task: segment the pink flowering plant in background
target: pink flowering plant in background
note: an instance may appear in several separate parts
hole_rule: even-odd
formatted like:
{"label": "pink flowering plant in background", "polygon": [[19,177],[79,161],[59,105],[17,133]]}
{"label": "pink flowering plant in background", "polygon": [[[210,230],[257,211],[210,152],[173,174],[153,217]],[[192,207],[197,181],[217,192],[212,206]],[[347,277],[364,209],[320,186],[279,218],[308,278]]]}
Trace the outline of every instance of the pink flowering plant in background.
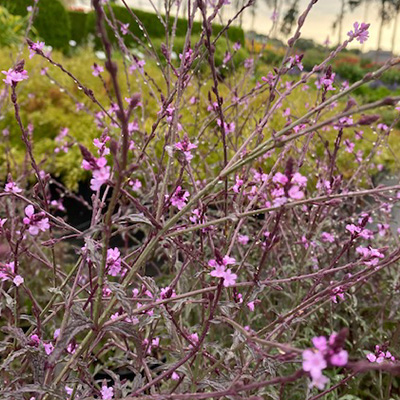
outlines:
{"label": "pink flowering plant in background", "polygon": [[[54,51],[30,28],[40,9],[40,1],[29,4],[25,41],[13,51],[4,68],[0,96],[0,134],[2,177],[0,196],[0,398],[39,400],[62,399],[269,399],[397,399],[400,382],[398,298],[399,292],[399,162],[391,143],[400,120],[399,95],[366,101],[355,92],[399,65],[400,59],[394,57],[353,83],[343,81],[332,63],[351,43],[368,41],[370,24],[355,22],[344,41],[327,51],[324,60],[307,69],[307,59],[296,47],[309,14],[319,4],[312,0],[299,17],[280,64],[268,65],[262,59],[266,47],[228,39],[228,30],[255,6],[253,0],[245,0],[226,24],[219,26],[229,0],[151,2],[166,36],[158,47],[135,11],[128,9],[131,21],[119,21],[109,0],[92,0],[100,52],[91,42],[78,56],[85,60],[83,68],[66,68],[61,54]],[[73,113],[73,122],[61,117],[54,130],[52,116],[34,109],[47,101],[65,114]],[[185,39],[177,46],[177,17],[185,12]],[[48,98],[34,93],[33,80],[38,79],[48,90]],[[276,8],[272,18],[273,28],[281,18]],[[378,181],[387,172],[396,178]],[[143,36],[132,34],[137,24]],[[97,56],[89,64],[86,52]],[[217,51],[219,43],[225,43],[224,52]],[[75,185],[66,179],[76,175]]]}

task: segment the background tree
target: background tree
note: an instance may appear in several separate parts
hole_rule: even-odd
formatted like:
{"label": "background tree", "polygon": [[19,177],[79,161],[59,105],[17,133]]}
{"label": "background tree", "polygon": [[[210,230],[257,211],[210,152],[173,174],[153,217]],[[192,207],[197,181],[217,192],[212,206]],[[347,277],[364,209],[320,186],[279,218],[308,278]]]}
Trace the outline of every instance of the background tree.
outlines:
{"label": "background tree", "polygon": [[400,11],[400,0],[392,0],[393,7],[394,11],[393,22],[393,26],[391,44],[391,51],[392,55],[394,55],[395,49],[396,40],[398,23],[398,18]]}
{"label": "background tree", "polygon": [[380,21],[379,25],[378,38],[378,42],[376,48],[377,51],[380,51],[382,48],[382,40],[383,26],[389,22],[392,18],[393,17],[394,5],[394,1],[392,0],[379,0],[380,5],[379,12]]}
{"label": "background tree", "polygon": [[280,30],[285,36],[289,35],[296,21],[299,14],[299,0],[293,0],[289,5],[289,7],[286,12],[283,18]]}

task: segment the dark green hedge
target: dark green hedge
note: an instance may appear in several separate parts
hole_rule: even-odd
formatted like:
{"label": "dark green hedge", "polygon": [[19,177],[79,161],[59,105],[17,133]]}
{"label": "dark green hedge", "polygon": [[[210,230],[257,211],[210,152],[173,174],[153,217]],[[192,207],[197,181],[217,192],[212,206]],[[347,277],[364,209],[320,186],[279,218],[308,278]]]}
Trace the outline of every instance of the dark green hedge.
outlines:
{"label": "dark green hedge", "polygon": [[77,42],[78,45],[84,43],[86,40],[87,33],[86,26],[88,14],[83,12],[75,11],[69,11],[69,15],[71,27],[71,39]]}
{"label": "dark green hedge", "polygon": [[[71,38],[71,31],[69,15],[67,11],[60,0],[40,0],[39,12],[34,21],[34,28],[36,29],[37,33],[46,43],[54,48],[66,51],[68,48],[68,43]],[[0,0],[0,5],[6,7],[13,15],[21,15],[23,16],[27,14],[27,7],[33,5],[33,0]]]}
{"label": "dark green hedge", "polygon": [[[96,25],[94,12],[86,13],[74,11],[67,11],[60,0],[40,0],[39,7],[39,12],[35,20],[34,25],[39,36],[44,40],[46,44],[58,49],[67,51],[69,47],[69,40],[73,39],[79,44],[85,42],[89,34],[94,34],[96,47],[101,47],[99,40],[96,36]],[[141,21],[152,39],[165,38],[165,31],[163,26],[156,14],[134,9],[134,12]],[[124,23],[130,23],[129,30],[138,37],[143,38],[143,33],[139,28],[138,24],[134,21],[128,10],[124,7],[111,5],[116,19]],[[19,15],[27,15],[27,7],[33,5],[33,0],[0,0],[0,5],[5,6],[12,14]],[[243,46],[244,42],[244,32],[242,28],[231,26],[227,32],[227,35],[230,41],[235,42],[239,41]],[[187,20],[179,18],[177,22],[176,33],[176,37],[185,37],[187,28]],[[193,27],[193,35],[199,35],[202,30],[202,26],[201,22],[195,21]],[[124,37],[125,44],[129,47],[137,43],[129,34]],[[217,24],[213,24],[213,35],[216,35],[223,27]],[[110,40],[116,43],[116,39],[110,28],[108,28]],[[171,28],[173,24],[173,17],[170,22]]]}
{"label": "dark green hedge", "polygon": [[[145,27],[151,39],[161,38],[165,38],[165,31],[164,27],[158,18],[156,14],[134,9],[132,10]],[[139,28],[138,24],[134,21],[128,10],[124,7],[112,5],[112,7],[115,18],[123,23],[129,23],[129,30],[136,36],[143,39],[143,33]],[[243,46],[244,42],[244,32],[241,28],[232,26],[228,29],[227,34],[228,38],[233,42],[239,41]],[[95,35],[96,26],[95,23],[95,16],[93,12],[89,12],[86,23],[86,33]],[[187,20],[179,18],[177,22],[176,33],[176,37],[182,37],[186,35],[187,25]],[[197,21],[193,25],[192,34],[199,35],[202,30],[202,23]],[[124,41],[128,47],[133,45],[136,43],[130,35],[125,35]],[[216,35],[223,28],[221,25],[213,24],[213,35]],[[110,28],[108,28],[110,40],[111,40],[115,43],[117,39],[115,37]],[[97,37],[95,43],[97,47],[100,47],[100,43]],[[173,25],[173,17],[170,22],[171,28]]]}

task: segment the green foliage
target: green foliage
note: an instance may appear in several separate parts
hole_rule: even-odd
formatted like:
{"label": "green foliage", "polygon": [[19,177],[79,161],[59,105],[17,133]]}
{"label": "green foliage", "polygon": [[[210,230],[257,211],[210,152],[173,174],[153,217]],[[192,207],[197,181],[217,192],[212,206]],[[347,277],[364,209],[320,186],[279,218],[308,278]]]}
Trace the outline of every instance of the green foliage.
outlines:
{"label": "green foliage", "polygon": [[262,53],[261,60],[265,63],[269,65],[280,65],[283,59],[283,54],[274,50],[270,48],[265,48]]}
{"label": "green foliage", "polygon": [[[56,49],[67,51],[70,38],[70,22],[68,13],[62,3],[58,0],[41,0],[39,10],[34,22],[34,26],[37,32],[38,36],[44,40],[46,44],[51,46]],[[8,9],[12,14],[16,15],[27,16],[27,7],[33,4],[32,0],[0,0],[0,4]]]}
{"label": "green foliage", "polygon": [[382,75],[381,79],[384,83],[392,85],[400,85],[400,70],[396,68],[397,69],[391,69],[387,71]]}
{"label": "green foliage", "polygon": [[303,66],[306,71],[310,71],[316,65],[321,63],[326,57],[326,53],[320,51],[316,49],[309,49],[305,54],[302,61]]}
{"label": "green foliage", "polygon": [[319,44],[318,44],[311,39],[300,38],[296,41],[295,45],[295,49],[301,51],[305,51],[313,49],[315,49],[319,51],[324,51],[324,47]]}
{"label": "green foliage", "polygon": [[357,89],[356,89],[354,93],[359,96],[366,102],[373,102],[393,94],[389,89],[383,86],[382,86],[378,88],[373,88],[369,86],[364,85]]}
{"label": "green foliage", "polygon": [[16,15],[12,15],[4,6],[0,6],[0,46],[12,46],[20,43],[24,33],[24,29],[26,22],[26,18],[21,16]]}
{"label": "green foliage", "polygon": [[79,45],[85,43],[86,39],[87,29],[86,31],[87,14],[83,12],[75,11],[69,11],[69,15],[71,28],[71,39],[75,41]]}
{"label": "green foliage", "polygon": [[334,72],[336,72],[340,77],[341,78],[349,81],[350,82],[355,82],[361,79],[362,79],[365,74],[365,70],[364,72],[359,65],[355,65],[344,63],[342,63],[334,67]]}

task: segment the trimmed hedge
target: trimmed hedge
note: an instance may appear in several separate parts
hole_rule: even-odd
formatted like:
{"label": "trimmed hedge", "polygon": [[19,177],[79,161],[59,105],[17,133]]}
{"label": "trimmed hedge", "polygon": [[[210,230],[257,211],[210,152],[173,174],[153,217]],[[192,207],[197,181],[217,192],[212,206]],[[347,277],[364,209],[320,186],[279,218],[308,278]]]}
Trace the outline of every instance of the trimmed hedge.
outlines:
{"label": "trimmed hedge", "polygon": [[[164,27],[158,18],[156,14],[151,13],[140,10],[132,9],[132,10],[145,27],[151,39],[160,38],[165,38],[165,31]],[[125,24],[129,22],[129,30],[136,36],[143,39],[143,34],[138,25],[133,19],[128,10],[124,7],[112,5],[112,9],[116,19]],[[233,26],[228,29],[227,33],[228,39],[234,42],[239,42],[244,46],[245,38],[243,29],[238,27]],[[96,31],[96,22],[94,12],[90,12],[87,17],[86,24],[86,36],[89,34],[95,35]],[[176,37],[182,37],[186,35],[187,27],[187,20],[180,18],[178,18],[176,29]],[[193,25],[192,35],[199,35],[202,31],[202,22],[195,21]],[[137,43],[130,35],[125,35],[124,40],[125,44],[129,47]],[[224,27],[221,25],[213,24],[213,35],[216,35]],[[117,40],[109,27],[107,27],[110,39],[114,44]],[[96,47],[101,47],[101,43],[96,36],[95,43]],[[174,19],[171,18],[170,26],[173,26]]]}
{"label": "trimmed hedge", "polygon": [[86,26],[88,14],[83,12],[75,11],[69,11],[69,15],[71,27],[71,39],[75,41],[79,45],[85,42],[87,37],[87,33]]}
{"label": "trimmed hedge", "polygon": [[[100,48],[101,44],[96,35],[96,26],[95,15],[93,11],[88,13],[76,11],[67,11],[60,0],[40,0],[39,12],[34,21],[34,26],[39,36],[44,40],[46,44],[58,49],[65,51],[69,50],[69,42],[72,38],[77,44],[81,44],[86,41],[89,34],[95,35],[95,47]],[[151,13],[140,10],[133,9],[133,11],[143,24],[152,39],[161,38],[165,38],[165,32],[164,27],[158,18],[156,14]],[[142,38],[143,34],[138,25],[133,19],[128,10],[124,7],[112,5],[113,12],[117,20],[130,24],[130,31],[137,37]],[[27,15],[27,7],[33,4],[33,0],[0,0],[0,4],[8,9],[11,14],[24,16]],[[240,42],[243,46],[245,42],[244,30],[238,27],[231,26],[226,33],[229,40],[233,42]],[[178,17],[176,29],[176,37],[185,37],[187,29],[187,20]],[[202,31],[202,22],[195,21],[193,25],[193,35],[199,35]],[[125,42],[128,47],[137,44],[129,34],[123,37]],[[213,23],[213,36],[221,31],[224,26]],[[111,41],[115,44],[117,40],[109,27],[108,28],[109,36]],[[171,18],[170,25],[173,26],[174,18]]]}
{"label": "trimmed hedge", "polygon": [[[40,3],[39,11],[34,21],[34,27],[40,37],[44,40],[46,44],[52,46],[53,48],[60,49],[64,51],[68,50],[69,41],[71,38],[71,29],[69,15],[67,11],[60,0],[41,0]],[[0,5],[5,7],[9,10],[11,14],[24,16],[27,15],[27,7],[33,5],[33,0],[0,0]]]}

